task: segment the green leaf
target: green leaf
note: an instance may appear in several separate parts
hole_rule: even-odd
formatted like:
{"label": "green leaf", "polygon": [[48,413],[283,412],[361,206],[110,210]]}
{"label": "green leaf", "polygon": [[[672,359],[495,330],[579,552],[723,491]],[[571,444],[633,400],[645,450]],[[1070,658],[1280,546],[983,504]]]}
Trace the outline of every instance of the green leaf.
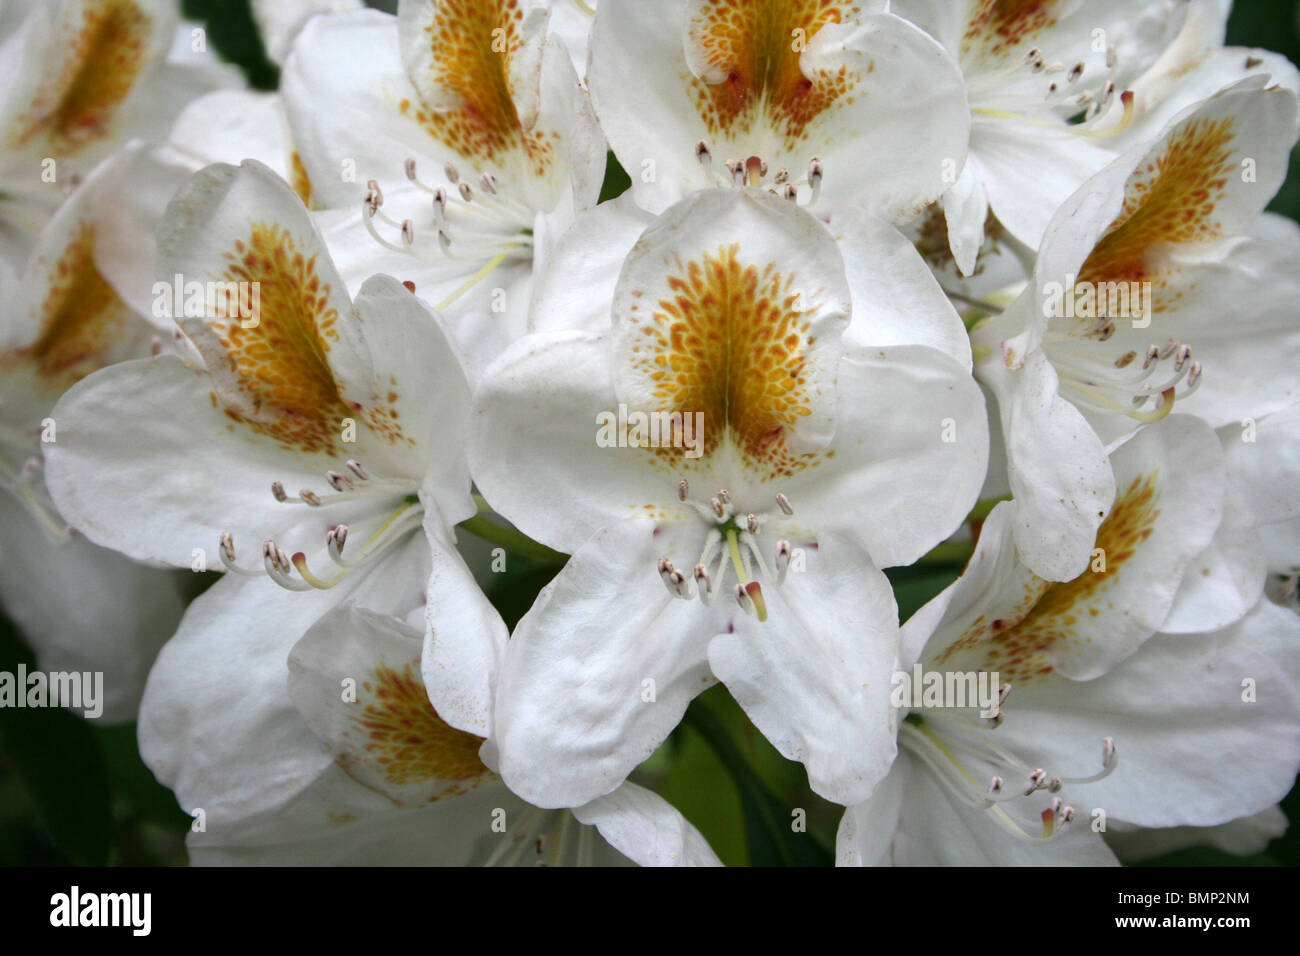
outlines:
{"label": "green leaf", "polygon": [[[772,792],[744,758],[711,702],[726,691],[721,688],[715,688],[696,699],[687,711],[686,723],[706,739],[730,774],[740,795],[750,862],[754,866],[831,866],[834,856],[806,829],[807,807],[787,805]],[[804,810],[805,829],[796,831],[794,824],[798,810]]]}
{"label": "green leaf", "polygon": [[598,202],[604,202],[617,197],[626,191],[631,187],[631,180],[628,174],[615,157],[613,153],[609,152],[607,158],[607,164],[605,176],[599,196]]}
{"label": "green leaf", "polygon": [[[60,708],[0,708],[0,743],[8,763],[18,773],[42,823],[60,851],[72,863],[84,865],[103,865],[107,860],[113,839],[112,792],[108,771],[93,730],[86,721]],[[5,620],[0,622],[0,669],[15,675],[20,663],[30,672],[36,669],[35,659]]]}

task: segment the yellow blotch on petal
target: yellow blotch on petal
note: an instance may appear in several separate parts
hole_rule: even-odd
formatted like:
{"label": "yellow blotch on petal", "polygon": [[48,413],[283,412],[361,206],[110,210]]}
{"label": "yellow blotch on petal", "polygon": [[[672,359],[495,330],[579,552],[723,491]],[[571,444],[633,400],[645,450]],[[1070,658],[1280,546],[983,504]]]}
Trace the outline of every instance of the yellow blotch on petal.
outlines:
{"label": "yellow blotch on petal", "polygon": [[[780,273],[772,262],[762,267],[739,260],[739,245],[733,243],[690,263],[679,262],[667,283],[672,295],[659,301],[633,349],[633,361],[652,384],[654,410],[687,414],[703,412],[703,453],[711,454],[725,438],[733,442],[751,463],[773,475],[786,474],[807,464],[810,456],[794,456],[785,445],[785,430],[811,414],[807,354],[814,342],[793,275]],[[682,449],[660,449],[666,454],[680,454]]]}
{"label": "yellow blotch on petal", "polygon": [[132,0],[94,0],[86,4],[81,28],[72,41],[72,54],[62,72],[43,83],[32,106],[19,121],[16,144],[22,146],[42,134],[48,135],[58,153],[73,153],[106,135],[116,116],[118,109],[135,85],[147,57],[152,25],[151,18]]}
{"label": "yellow blotch on petal", "polygon": [[466,157],[501,165],[508,155],[521,150],[535,173],[541,176],[553,161],[555,135],[548,135],[540,130],[523,130],[509,87],[507,68],[510,56],[518,53],[524,42],[521,30],[523,15],[519,0],[444,0],[436,5],[433,21],[424,28],[434,60],[435,83],[455,94],[461,105],[449,111],[434,110],[405,99],[399,105],[400,111],[416,120],[435,139]]}
{"label": "yellow blotch on petal", "polygon": [[466,785],[491,773],[477,756],[483,738],[452,728],[440,718],[430,701],[423,681],[413,665],[408,663],[401,671],[380,665],[362,687],[364,692],[359,711],[352,719],[360,734],[360,743],[355,751],[339,759],[345,771],[359,763],[367,764],[395,788],[437,780],[463,784],[443,791],[439,796],[463,792]]}
{"label": "yellow blotch on petal", "polygon": [[1055,23],[1054,10],[1060,0],[978,0],[970,12],[967,29],[962,42],[962,56],[973,54],[997,57],[1018,46],[1025,40]]}
{"label": "yellow blotch on petal", "polygon": [[847,21],[861,13],[860,5],[842,0],[715,0],[691,26],[703,61],[726,77],[720,82],[710,84],[688,72],[685,79],[700,115],[714,134],[722,137],[749,134],[761,119],[785,141],[786,149],[794,149],[812,120],[851,94],[857,80],[844,68],[807,77],[799,65],[803,48],[825,25]]}
{"label": "yellow blotch on petal", "polygon": [[1175,130],[1161,154],[1150,159],[1128,178],[1123,209],[1087,258],[1079,274],[1080,283],[1159,281],[1160,276],[1150,274],[1147,255],[1152,246],[1165,242],[1186,243],[1214,240],[1223,234],[1214,215],[1235,165],[1232,148],[1234,123],[1231,116],[1216,120],[1195,119]]}
{"label": "yellow blotch on petal", "polygon": [[128,333],[132,322],[131,312],[97,268],[93,254],[96,229],[89,223],[82,223],[74,233],[71,241],[51,271],[49,290],[42,307],[41,333],[32,344],[17,354],[33,362],[39,375],[64,389],[111,361],[108,356]]}
{"label": "yellow blotch on petal", "polygon": [[1105,572],[1089,569],[1069,582],[1050,582],[1033,577],[1021,607],[1012,612],[1008,619],[978,620],[937,659],[941,664],[958,652],[980,646],[987,654],[982,668],[998,672],[1003,681],[1019,682],[1053,673],[1053,651],[1077,639],[1076,628],[1082,615],[1094,616],[1104,590],[1152,533],[1159,514],[1156,475],[1139,476],[1117,498],[1114,508],[1098,530],[1095,547],[1105,551]]}

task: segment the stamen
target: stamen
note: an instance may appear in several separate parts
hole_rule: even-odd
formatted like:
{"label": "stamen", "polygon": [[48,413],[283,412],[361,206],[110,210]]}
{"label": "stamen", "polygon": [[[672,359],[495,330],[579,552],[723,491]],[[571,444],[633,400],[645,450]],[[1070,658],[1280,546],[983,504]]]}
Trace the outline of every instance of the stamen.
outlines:
{"label": "stamen", "polygon": [[790,516],[794,513],[791,505],[786,495],[782,493],[777,493],[775,499],[780,509],[785,515]]}

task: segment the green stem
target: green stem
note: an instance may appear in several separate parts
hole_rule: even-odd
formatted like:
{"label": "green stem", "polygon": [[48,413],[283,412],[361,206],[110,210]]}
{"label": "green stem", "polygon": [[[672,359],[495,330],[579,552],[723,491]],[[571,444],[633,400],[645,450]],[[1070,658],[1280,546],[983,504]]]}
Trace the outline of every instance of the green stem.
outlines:
{"label": "green stem", "polygon": [[460,523],[458,527],[490,543],[498,545],[519,556],[545,562],[562,563],[568,559],[565,555],[537,542],[518,531],[499,524],[488,517],[495,514],[482,496],[475,493],[474,498],[479,508],[478,514]]}

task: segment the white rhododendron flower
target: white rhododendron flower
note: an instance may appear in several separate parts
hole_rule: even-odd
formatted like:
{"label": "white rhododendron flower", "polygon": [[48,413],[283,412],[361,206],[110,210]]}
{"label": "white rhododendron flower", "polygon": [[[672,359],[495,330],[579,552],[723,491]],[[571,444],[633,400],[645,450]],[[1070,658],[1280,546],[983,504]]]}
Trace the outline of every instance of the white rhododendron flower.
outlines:
{"label": "white rhododendron flower", "polygon": [[931,37],[885,10],[886,3],[860,0],[807,0],[778,4],[760,0],[668,0],[662,3],[606,3],[597,9],[588,81],[601,124],[615,154],[630,174],[638,204],[657,214],[690,191],[731,182],[772,186],[830,214],[864,208],[892,222],[909,219],[944,191],[944,177],[961,169],[970,125],[957,65]]}
{"label": "white rhododendron flower", "polygon": [[[0,821],[0,863],[283,865],[1112,865],[1137,862],[1297,863],[1288,827],[1300,764],[1300,195],[1286,179],[1300,133],[1300,80],[1277,9],[1202,0],[0,0],[0,656],[0,791],[22,798]],[[110,894],[89,918],[75,886],[50,898],[52,926],[112,916]],[[1110,906],[1172,909],[1182,902],[1122,891]],[[1210,925],[1210,919],[1151,913],[1115,925]],[[369,931],[402,899],[359,910]]]}
{"label": "white rhododendron flower", "polygon": [[188,100],[208,90],[241,84],[236,72],[193,50],[191,27],[180,24],[177,0],[59,0],[55,2],[13,4],[24,18],[0,44],[0,67],[8,88],[0,104],[0,125],[4,138],[4,154],[0,166],[0,250],[25,251],[65,194],[103,158],[132,137],[160,137]]}
{"label": "white rhododendron flower", "polygon": [[[478,756],[483,739],[448,726],[431,705],[420,676],[422,633],[390,617],[348,606],[326,615],[301,638],[290,652],[286,717],[312,731],[294,736],[318,771],[299,791],[274,810],[208,826],[190,838],[191,852],[199,863],[420,864],[430,862],[497,865],[626,864],[628,860],[644,865],[718,865],[718,860],[698,832],[661,798],[633,783],[571,812],[531,808],[508,790]],[[284,741],[255,732],[231,758],[271,769],[284,761]],[[173,739],[160,736],[144,756],[165,766],[177,758]],[[194,709],[203,710],[205,689],[212,687],[191,670],[173,676],[189,682]]]}
{"label": "white rhododendron flower", "polygon": [[[1221,519],[1227,472],[1212,431],[1191,417],[1175,416],[1133,437],[1113,457],[1122,493],[1098,532],[1095,563],[1071,582],[1048,582],[1017,561],[1011,503],[999,504],[988,519],[966,573],[903,627],[904,674],[915,665],[923,673],[992,675],[995,706],[984,712],[914,705],[900,727],[900,759],[872,799],[848,811],[839,834],[841,863],[1052,864],[1105,862],[1109,857],[1093,821],[1110,817],[1148,827],[1211,826],[1266,808],[1289,789],[1300,754],[1300,700],[1291,681],[1299,652],[1300,618],[1265,601],[1220,632],[1214,619],[1197,616],[1215,597],[1204,557]],[[1243,678],[1268,686],[1257,701],[1242,694]],[[1231,774],[1213,772],[1227,754],[1236,754]]]}
{"label": "white rhododendron flower", "polygon": [[440,309],[456,306],[454,327],[473,374],[523,331],[531,278],[542,241],[565,225],[576,209],[595,204],[605,163],[605,144],[563,45],[547,33],[550,3],[465,0],[402,0],[397,17],[367,11],[312,18],[299,35],[285,69],[284,96],[304,170],[323,207],[350,206],[349,214],[329,218],[325,232],[345,272],[387,271],[410,279]]}
{"label": "white rhododendron flower", "polygon": [[[1293,316],[1300,250],[1296,235],[1254,237],[1261,211],[1284,177],[1288,152],[1296,138],[1297,97],[1252,77],[1186,112],[1153,145],[1136,148],[1087,182],[1058,212],[1044,240],[1031,285],[1011,307],[973,330],[978,375],[996,395],[1006,441],[1010,487],[1022,505],[1017,541],[1029,564],[1053,580],[1072,577],[1085,566],[1093,537],[1112,495],[1102,443],[1179,408],[1201,415],[1214,426],[1275,410],[1292,398],[1294,385],[1284,343],[1300,348]],[[1223,323],[1224,314],[1247,295],[1253,306],[1233,323]]]}
{"label": "white rhododendron flower", "polygon": [[[513,790],[541,805],[576,803],[609,792],[664,739],[695,695],[720,678],[778,749],[807,766],[814,788],[833,799],[868,793],[892,756],[886,683],[895,656],[895,605],[878,567],[912,562],[954,528],[971,505],[982,475],[987,441],[979,393],[959,363],[927,347],[844,348],[851,297],[836,244],[815,220],[786,199],[750,189],[703,191],[670,210],[648,228],[621,269],[605,330],[535,334],[518,342],[490,368],[478,393],[470,457],[478,488],[523,531],[574,556],[520,625],[505,651],[496,715],[502,773]],[[613,436],[613,419],[632,414],[674,416],[657,448],[644,436]],[[654,687],[653,707],[641,698],[646,685]]]}
{"label": "white rhododendron flower", "polygon": [[1089,122],[1071,125],[1071,118],[1082,113],[1088,122],[1109,110],[1122,94],[1125,82],[1147,68],[1175,36],[1187,8],[1183,0],[1095,0],[1088,2],[1003,3],[996,0],[897,0],[890,9],[937,37],[961,65],[971,114],[970,153],[959,177],[943,196],[942,205],[955,262],[963,275],[972,273],[990,214],[1017,239],[1036,249],[1055,209],[1086,179],[1114,158],[1103,140],[1096,140]]}
{"label": "white rhododendron flower", "polygon": [[146,180],[161,168],[147,151],[135,147],[98,166],[41,232],[33,253],[18,276],[0,261],[0,473],[0,590],[6,609],[31,642],[41,665],[54,670],[103,671],[106,678],[103,716],[112,723],[132,720],[153,654],[175,628],[184,606],[171,574],[142,567],[73,533],[55,508],[45,487],[42,453],[63,436],[53,408],[65,391],[96,370],[149,355],[155,346],[156,328],[120,291],[132,277],[114,240],[138,232],[137,208],[118,200],[124,183],[138,200],[147,194]]}
{"label": "white rhododendron flower", "polygon": [[[475,513],[464,461],[436,452],[464,429],[470,389],[436,316],[393,278],[375,277],[352,303],[299,199],[265,167],[250,161],[241,167],[211,166],[191,179],[174,200],[160,229],[160,274],[207,277],[234,285],[231,297],[190,300],[191,291],[162,283],[185,309],[177,318],[202,366],[169,355],[115,366],[68,393],[54,416],[64,425],[58,446],[46,449],[49,481],[59,509],[86,537],[140,559],[191,567],[197,554],[232,573],[201,600],[262,617],[257,634],[276,629],[266,610],[277,603],[305,626],[349,594],[372,587],[392,597],[374,599],[377,609],[404,615],[420,607],[424,581],[432,572],[452,614],[473,614],[488,607],[451,545],[450,525]],[[112,424],[122,414],[141,415],[151,423],[124,440]],[[182,654],[194,613],[169,651]],[[487,717],[459,713],[459,721],[478,727]],[[225,633],[227,617],[208,624]]]}

